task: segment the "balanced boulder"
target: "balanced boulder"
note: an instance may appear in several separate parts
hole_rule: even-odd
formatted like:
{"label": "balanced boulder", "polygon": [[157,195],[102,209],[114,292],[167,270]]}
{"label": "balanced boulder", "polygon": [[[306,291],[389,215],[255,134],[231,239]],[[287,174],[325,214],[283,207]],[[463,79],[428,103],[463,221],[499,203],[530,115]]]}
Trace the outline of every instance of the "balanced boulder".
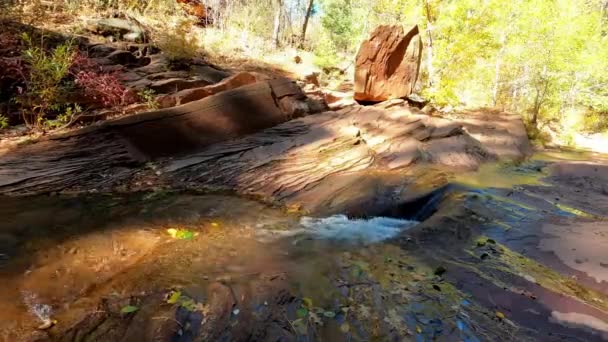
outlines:
{"label": "balanced boulder", "polygon": [[355,99],[359,101],[371,101],[376,102],[405,97],[412,93],[418,78],[422,47],[418,27],[414,26],[406,32],[401,25],[384,25],[378,27],[371,35],[369,39],[363,42],[357,55],[355,67]]}

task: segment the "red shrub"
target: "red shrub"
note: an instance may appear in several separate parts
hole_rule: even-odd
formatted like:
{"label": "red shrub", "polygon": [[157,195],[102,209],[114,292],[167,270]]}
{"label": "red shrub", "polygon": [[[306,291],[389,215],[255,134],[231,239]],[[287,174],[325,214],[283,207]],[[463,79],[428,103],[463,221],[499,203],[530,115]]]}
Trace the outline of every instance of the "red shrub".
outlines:
{"label": "red shrub", "polygon": [[130,104],[136,101],[135,96],[122,85],[116,75],[108,73],[104,74],[91,71],[80,71],[75,77],[75,83],[84,90],[86,96],[89,96],[98,101],[103,105],[107,107],[111,107]]}
{"label": "red shrub", "polygon": [[85,95],[94,99],[105,107],[111,107],[130,104],[136,102],[137,98],[135,94],[124,87],[118,78],[117,72],[108,73],[103,71],[102,67],[94,61],[78,52],[72,64],[71,72],[74,76],[75,84],[83,90]]}

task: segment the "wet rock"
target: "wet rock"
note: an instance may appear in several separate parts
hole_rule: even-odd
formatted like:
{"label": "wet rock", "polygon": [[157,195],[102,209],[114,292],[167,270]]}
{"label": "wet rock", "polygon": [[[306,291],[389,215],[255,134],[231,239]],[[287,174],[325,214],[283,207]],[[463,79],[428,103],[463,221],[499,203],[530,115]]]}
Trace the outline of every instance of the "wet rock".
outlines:
{"label": "wet rock", "polygon": [[204,98],[218,93],[250,84],[266,79],[264,75],[255,73],[245,72],[241,72],[225,79],[216,84],[197,88],[185,89],[171,95],[171,99],[162,100],[167,103],[173,103],[176,105],[184,104]]}
{"label": "wet rock", "polygon": [[383,101],[394,98],[406,97],[413,92],[418,76],[422,47],[417,26],[412,27],[406,33],[401,25],[380,26],[371,34],[370,38],[362,43],[356,58],[355,71],[354,98],[359,101]]}

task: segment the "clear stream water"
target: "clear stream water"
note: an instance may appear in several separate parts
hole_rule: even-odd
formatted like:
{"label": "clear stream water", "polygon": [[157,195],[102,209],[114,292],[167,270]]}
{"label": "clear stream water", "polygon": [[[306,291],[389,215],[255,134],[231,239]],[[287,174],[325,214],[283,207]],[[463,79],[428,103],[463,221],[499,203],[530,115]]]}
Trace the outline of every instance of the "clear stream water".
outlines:
{"label": "clear stream water", "polygon": [[[320,217],[303,216],[246,199],[229,196],[158,192],[141,194],[119,195],[44,196],[0,199],[0,341],[24,341],[49,336],[35,328],[52,319],[58,323],[49,332],[65,330],[96,309],[103,298],[126,298],[130,296],[182,288],[194,293],[215,282],[227,283],[236,288],[247,286],[266,275],[287,274],[287,290],[294,296],[296,309],[286,311],[287,318],[298,336],[303,337],[296,308],[314,300],[306,315],[317,339],[335,340],[380,338],[422,340],[438,339],[472,341],[484,340],[507,333],[517,334],[517,324],[496,317],[497,308],[472,297],[473,290],[457,289],[456,283],[466,278],[449,281],[437,274],[436,263],[430,263],[419,253],[401,248],[390,240],[420,223],[401,218],[379,217],[360,219],[339,215]],[[482,189],[492,184],[504,189],[523,184],[541,184],[542,168],[549,158],[543,157],[519,167],[500,165],[487,166],[478,172],[459,175],[454,181]],[[231,319],[237,321],[247,307],[236,307]],[[187,239],[176,238],[170,231],[188,231]],[[454,265],[446,268],[464,267],[463,259],[453,258]],[[319,310],[321,325],[316,320],[312,306]],[[602,319],[595,318],[595,327],[603,327]]]}

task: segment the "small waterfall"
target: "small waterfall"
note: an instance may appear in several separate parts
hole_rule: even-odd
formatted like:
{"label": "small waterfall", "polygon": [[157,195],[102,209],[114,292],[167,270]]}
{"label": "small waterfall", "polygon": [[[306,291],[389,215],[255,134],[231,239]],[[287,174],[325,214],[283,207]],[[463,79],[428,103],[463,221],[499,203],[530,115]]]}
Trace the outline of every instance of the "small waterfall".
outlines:
{"label": "small waterfall", "polygon": [[27,307],[29,311],[41,321],[41,323],[45,324],[51,321],[52,308],[50,305],[39,303],[39,297],[34,293],[23,291],[23,300]]}

